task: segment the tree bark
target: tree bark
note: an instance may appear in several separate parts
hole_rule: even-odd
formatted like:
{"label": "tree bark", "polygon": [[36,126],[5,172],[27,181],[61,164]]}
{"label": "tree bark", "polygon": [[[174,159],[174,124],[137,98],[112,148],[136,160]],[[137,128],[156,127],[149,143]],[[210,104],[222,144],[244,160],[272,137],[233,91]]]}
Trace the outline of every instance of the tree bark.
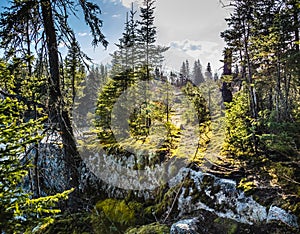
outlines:
{"label": "tree bark", "polygon": [[52,12],[51,0],[45,0],[41,2],[41,6],[43,22],[46,37],[46,41],[48,52],[50,70],[49,83],[49,117],[52,123],[57,124],[61,133],[62,141],[64,149],[64,156],[65,162],[68,178],[66,182],[67,188],[76,188],[75,192],[70,197],[72,205],[74,205],[75,200],[79,183],[79,171],[78,169],[81,161],[77,150],[76,143],[73,133],[71,122],[68,111],[64,107],[64,103],[61,91],[60,82],[59,60],[57,39]]}
{"label": "tree bark", "polygon": [[250,59],[248,44],[249,36],[249,25],[247,26],[246,27],[245,22],[243,19],[244,42],[244,47],[246,60],[247,64],[248,72],[248,82],[250,94],[250,99],[252,115],[253,118],[257,119],[258,115],[257,100],[255,89],[253,86],[253,80],[252,67]]}
{"label": "tree bark", "polygon": [[294,26],[295,42],[295,46],[296,52],[299,52],[300,48],[299,41],[300,43],[299,32],[299,7],[297,5],[297,1],[293,1],[292,8],[293,6],[293,14]]}

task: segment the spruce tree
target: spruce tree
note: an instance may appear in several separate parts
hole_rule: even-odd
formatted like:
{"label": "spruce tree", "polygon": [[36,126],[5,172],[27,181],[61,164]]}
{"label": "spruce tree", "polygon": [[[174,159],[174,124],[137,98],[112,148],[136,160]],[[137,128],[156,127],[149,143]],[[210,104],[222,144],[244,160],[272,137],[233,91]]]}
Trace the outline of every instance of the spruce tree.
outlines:
{"label": "spruce tree", "polygon": [[154,25],[154,20],[155,0],[145,0],[143,5],[140,9],[141,13],[140,15],[140,19],[138,22],[139,26],[138,33],[139,51],[141,66],[146,68],[146,73],[147,79],[151,78],[149,76],[151,65],[153,61],[153,56],[152,58],[154,48],[154,44],[156,41],[156,35],[157,33],[156,28]]}
{"label": "spruce tree", "polygon": [[183,62],[181,67],[180,70],[180,84],[182,85],[186,82],[187,78],[187,71],[186,64],[187,63]]}
{"label": "spruce tree", "polygon": [[211,66],[210,62],[209,64],[208,62],[207,67],[205,72],[205,76],[207,80],[212,80],[213,78]]}
{"label": "spruce tree", "polygon": [[[68,47],[74,40],[74,33],[68,23],[68,10],[76,15],[75,6],[76,2],[70,1],[59,1],[49,0],[39,1],[35,0],[31,1],[27,1],[23,0],[19,1],[13,0],[10,7],[6,7],[4,12],[1,13],[1,19],[0,23],[1,27],[0,33],[1,41],[1,47],[6,49],[10,53],[5,53],[8,58],[12,55],[17,54],[19,49],[22,50],[24,41],[28,44],[28,41],[22,37],[25,26],[31,27],[30,34],[31,42],[35,44],[36,52],[42,56],[43,60],[48,62],[49,67],[47,76],[48,94],[47,110],[49,115],[49,123],[55,128],[62,132],[62,141],[64,149],[64,157],[67,167],[66,169],[69,173],[69,180],[65,182],[71,187],[78,188],[79,184],[79,177],[78,168],[81,161],[77,149],[70,116],[69,112],[65,106],[64,98],[61,85],[62,79],[62,75],[60,70],[59,51],[58,44],[61,39]],[[102,22],[98,17],[100,13],[100,8],[92,2],[79,0],[77,3],[81,7],[85,21],[90,28],[93,39],[91,44],[95,46],[101,44],[107,47],[107,42],[101,30]],[[26,54],[28,57],[32,54]]]}
{"label": "spruce tree", "polygon": [[[255,160],[255,165],[263,166],[268,173],[274,172],[273,178],[284,178],[288,172],[290,178],[297,178],[285,182],[278,179],[277,184],[283,194],[289,194],[285,202],[291,204],[292,209],[299,213],[297,202],[291,198],[290,194],[296,194],[300,186],[295,182],[298,179],[296,167],[292,166],[297,159],[300,144],[293,136],[299,132],[299,115],[295,114],[299,107],[299,33],[299,1],[261,0],[252,1],[244,0],[230,2],[234,10],[227,20],[229,28],[220,35],[225,39],[228,48],[232,53],[232,66],[236,69],[231,76],[233,88],[238,88],[239,92],[233,93],[232,102],[227,105],[226,118],[226,135],[224,151],[241,161],[243,165],[254,164],[250,161]],[[255,155],[251,160],[249,155]]]}
{"label": "spruce tree", "polygon": [[66,57],[64,60],[64,64],[62,64],[63,68],[62,69],[62,90],[64,98],[65,106],[69,111],[71,116],[75,103],[75,98],[79,95],[78,92],[81,87],[80,86],[80,85],[83,80],[85,76],[85,69],[84,65],[80,59],[80,52],[78,43],[75,41],[73,41]]}
{"label": "spruce tree", "polygon": [[[52,216],[60,212],[56,203],[60,200],[67,199],[68,194],[72,191],[66,191],[63,193],[34,199],[28,192],[28,187],[25,191],[24,181],[29,179],[27,176],[28,170],[31,166],[27,156],[33,153],[37,143],[44,137],[41,134],[43,126],[45,120],[45,116],[38,118],[29,120],[25,115],[28,110],[27,99],[22,99],[9,89],[8,85],[13,83],[15,78],[10,72],[8,68],[8,64],[0,62],[0,79],[1,77],[0,88],[1,93],[0,102],[0,158],[0,210],[0,233],[33,233],[33,228],[36,231],[54,221]],[[6,86],[5,84],[1,81],[6,80]]]}
{"label": "spruce tree", "polygon": [[191,80],[190,67],[189,62],[187,59],[185,63],[186,63],[186,67],[185,65],[186,69],[186,78],[187,80]]}
{"label": "spruce tree", "polygon": [[198,84],[205,82],[204,77],[202,73],[202,68],[199,58],[198,60],[194,62],[193,73],[193,81],[195,85],[200,85]]}

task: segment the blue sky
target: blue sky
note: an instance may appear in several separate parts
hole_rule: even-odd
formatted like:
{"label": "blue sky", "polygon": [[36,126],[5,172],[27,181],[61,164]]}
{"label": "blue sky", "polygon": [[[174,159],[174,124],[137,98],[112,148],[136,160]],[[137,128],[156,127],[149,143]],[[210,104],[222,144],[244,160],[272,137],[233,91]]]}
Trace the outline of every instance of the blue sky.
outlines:
{"label": "blue sky", "polygon": [[[155,23],[158,32],[157,39],[157,43],[162,45],[171,46],[172,56],[177,53],[181,53],[181,57],[186,54],[188,59],[200,59],[203,66],[206,66],[207,62],[211,62],[214,70],[215,70],[223,65],[218,61],[221,59],[224,43],[220,37],[220,32],[227,28],[224,18],[229,15],[229,10],[223,9],[218,0],[157,0],[156,4],[155,19]],[[126,14],[130,7],[132,0],[92,0],[100,6],[102,13],[100,17],[103,21],[103,32],[110,43],[106,51],[103,47],[95,48],[91,47],[91,39],[88,28],[83,21],[83,17],[77,18],[72,18],[70,24],[74,29],[83,50],[97,63],[107,60],[108,55],[115,49],[114,43],[117,43],[123,31]],[[135,6],[137,7],[141,4],[143,0],[135,0]],[[8,0],[1,0],[0,6],[7,5]],[[63,51],[63,44],[61,48]]]}

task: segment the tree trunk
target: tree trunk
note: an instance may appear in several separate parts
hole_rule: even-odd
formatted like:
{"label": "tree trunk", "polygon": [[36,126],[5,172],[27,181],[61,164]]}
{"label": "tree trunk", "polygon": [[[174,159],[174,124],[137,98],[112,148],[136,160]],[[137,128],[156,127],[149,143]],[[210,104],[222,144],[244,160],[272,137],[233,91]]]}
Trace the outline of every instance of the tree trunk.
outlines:
{"label": "tree trunk", "polygon": [[249,86],[250,98],[251,107],[252,115],[253,118],[257,119],[258,115],[257,100],[256,94],[253,82],[252,67],[250,59],[248,44],[249,36],[249,26],[246,27],[245,23],[243,20],[244,39],[244,46],[246,59],[248,71],[248,82],[247,82]]}
{"label": "tree trunk", "polygon": [[283,100],[281,89],[281,69],[280,56],[278,51],[277,56],[277,72],[276,77],[277,75],[276,86],[276,111],[277,121],[280,121],[282,116],[281,109],[281,103],[285,102]]}
{"label": "tree trunk", "polygon": [[299,7],[300,6],[296,5],[300,3],[297,1],[293,1],[293,14],[294,26],[295,42],[295,46],[296,52],[299,52],[300,48],[299,41],[300,41],[299,34]]}
{"label": "tree trunk", "polygon": [[[43,24],[45,32],[48,52],[50,70],[49,83],[49,117],[51,122],[58,125],[58,127],[61,133],[62,141],[64,149],[64,156],[68,178],[66,182],[67,189],[72,187],[78,190],[79,180],[79,169],[80,159],[79,154],[77,150],[76,143],[73,135],[73,131],[68,111],[64,108],[64,104],[62,95],[61,91],[60,82],[59,61],[57,40],[52,11],[51,0],[44,0],[41,4],[42,16],[43,20]],[[76,198],[77,190],[70,196],[71,204],[77,201],[73,199]]]}

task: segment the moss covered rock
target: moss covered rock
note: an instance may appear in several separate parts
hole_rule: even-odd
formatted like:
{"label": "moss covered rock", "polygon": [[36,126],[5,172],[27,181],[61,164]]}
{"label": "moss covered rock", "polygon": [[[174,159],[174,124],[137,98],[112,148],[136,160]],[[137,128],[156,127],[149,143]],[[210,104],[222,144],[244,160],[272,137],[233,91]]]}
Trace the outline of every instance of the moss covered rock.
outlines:
{"label": "moss covered rock", "polygon": [[171,229],[167,226],[162,224],[156,223],[151,223],[153,224],[146,225],[136,228],[132,228],[126,231],[126,234],[169,234],[170,230]]}
{"label": "moss covered rock", "polygon": [[110,198],[105,200],[101,201],[96,204],[95,209],[91,217],[93,229],[95,233],[103,234],[107,233],[110,234],[124,232],[129,226],[134,226],[142,221],[141,215],[142,211],[142,204],[137,202],[127,202],[124,200],[119,200]]}

